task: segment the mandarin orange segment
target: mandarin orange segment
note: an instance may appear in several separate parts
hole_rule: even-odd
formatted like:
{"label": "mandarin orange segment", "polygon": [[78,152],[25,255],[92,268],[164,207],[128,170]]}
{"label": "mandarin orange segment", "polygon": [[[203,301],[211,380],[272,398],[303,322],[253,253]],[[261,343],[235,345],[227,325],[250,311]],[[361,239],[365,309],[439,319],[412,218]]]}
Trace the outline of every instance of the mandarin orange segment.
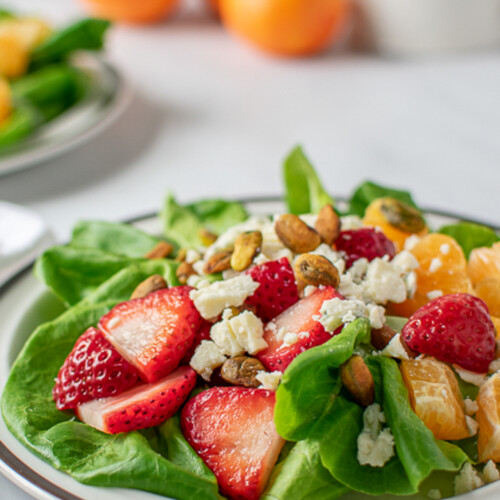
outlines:
{"label": "mandarin orange segment", "polygon": [[500,317],[492,316],[491,317],[492,321],[495,327],[496,333],[496,339],[499,340],[500,340]]}
{"label": "mandarin orange segment", "polygon": [[478,410],[476,414],[476,419],[479,425],[478,442],[478,453],[479,461],[484,462],[491,460],[496,462],[500,462],[500,373],[496,373],[485,382],[481,387],[476,401],[478,405]]}
{"label": "mandarin orange segment", "polygon": [[402,204],[391,198],[380,198],[373,201],[366,209],[363,222],[366,225],[380,228],[385,235],[395,244],[397,251],[401,251],[404,247],[406,239],[413,234],[420,236],[422,236],[428,233],[428,229],[424,224],[422,228],[417,225],[417,231],[404,230],[403,228],[410,229],[407,224],[399,224],[393,220],[392,224],[388,219],[387,213],[386,209],[384,214],[384,207],[396,202]]}
{"label": "mandarin orange segment", "polygon": [[449,366],[432,358],[428,357],[423,359],[403,360],[400,367],[404,382],[409,394],[411,406],[417,415],[432,432],[437,439],[452,440],[464,439],[471,436],[465,416],[464,405],[456,377]]}
{"label": "mandarin orange segment", "polygon": [[500,278],[494,277],[487,277],[479,282],[475,287],[475,291],[476,295],[482,299],[487,304],[490,314],[490,315],[500,317]]}
{"label": "mandarin orange segment", "polygon": [[473,284],[476,285],[486,278],[494,277],[500,280],[500,242],[496,242],[491,248],[487,247],[482,247],[474,249],[469,255],[468,272]]}
{"label": "mandarin orange segment", "polygon": [[467,262],[462,249],[451,236],[434,233],[422,237],[416,245],[412,248],[411,252],[419,262],[419,267],[415,270],[417,278],[417,285],[414,297],[400,304],[391,304],[390,310],[392,314],[408,317],[430,300],[429,293],[434,292],[440,292],[444,295],[454,293],[473,293],[472,285],[467,273]]}

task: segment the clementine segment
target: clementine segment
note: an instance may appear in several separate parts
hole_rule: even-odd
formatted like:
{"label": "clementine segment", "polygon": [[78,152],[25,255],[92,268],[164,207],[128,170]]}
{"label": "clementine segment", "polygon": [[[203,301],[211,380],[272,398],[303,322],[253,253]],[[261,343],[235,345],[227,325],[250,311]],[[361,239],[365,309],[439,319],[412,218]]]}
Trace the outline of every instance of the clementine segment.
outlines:
{"label": "clementine segment", "polygon": [[414,297],[400,304],[391,304],[390,310],[392,314],[408,317],[432,298],[434,293],[440,293],[444,295],[454,293],[472,293],[472,285],[467,273],[467,261],[461,248],[453,238],[444,234],[433,233],[425,236],[412,248],[411,252],[419,262],[419,267],[415,271],[417,278],[417,285]]}
{"label": "clementine segment", "polygon": [[267,52],[288,56],[299,56],[318,52],[327,46],[332,39],[340,35],[348,17],[349,5],[348,0],[219,0],[219,6],[221,18],[225,26],[231,31]]}
{"label": "clementine segment", "polygon": [[469,254],[468,271],[469,275],[474,285],[480,282],[486,278],[493,277],[500,280],[500,242],[496,242],[491,248],[485,247],[476,248]]}
{"label": "clementine segment", "polygon": [[0,125],[9,117],[12,109],[11,94],[9,83],[5,79],[0,76]]}
{"label": "clementine segment", "polygon": [[489,311],[492,316],[500,316],[500,278],[494,277],[487,277],[479,282],[475,287],[475,291],[476,295],[482,299],[488,305]]}
{"label": "clementine segment", "polygon": [[481,387],[476,401],[478,405],[478,410],[476,414],[476,418],[479,425],[478,442],[478,455],[479,461],[484,462],[491,460],[496,462],[500,462],[500,373],[496,373],[485,382]]}
{"label": "clementine segment", "polygon": [[432,432],[437,439],[456,440],[470,437],[470,433],[465,416],[464,405],[456,377],[449,366],[432,358],[403,360],[400,367],[404,382],[409,394],[411,406],[417,415]]}

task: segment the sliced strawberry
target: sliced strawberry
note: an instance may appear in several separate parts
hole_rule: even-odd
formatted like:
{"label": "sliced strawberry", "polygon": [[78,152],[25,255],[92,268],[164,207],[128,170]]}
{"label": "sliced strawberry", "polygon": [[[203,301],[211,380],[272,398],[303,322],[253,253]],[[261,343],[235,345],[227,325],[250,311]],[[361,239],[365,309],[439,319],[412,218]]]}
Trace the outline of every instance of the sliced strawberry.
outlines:
{"label": "sliced strawberry", "polygon": [[395,246],[382,232],[372,228],[362,228],[358,229],[341,231],[338,238],[335,243],[337,250],[345,252],[347,256],[346,261],[346,267],[350,268],[355,261],[361,258],[366,258],[369,262],[378,257],[382,257],[388,255],[391,260],[395,255]]}
{"label": "sliced strawberry", "polygon": [[109,434],[115,434],[121,432],[128,432],[158,425],[176,413],[196,384],[196,372],[188,366],[182,366],[158,382],[151,384],[142,384],[125,392],[118,396],[91,401],[77,407],[76,414],[81,421],[99,430]]}
{"label": "sliced strawberry", "polygon": [[193,343],[187,352],[181,360],[181,364],[189,364],[190,361],[196,349],[201,343],[204,340],[210,340],[210,330],[214,323],[202,319],[202,323],[195,335]]}
{"label": "sliced strawberry", "polygon": [[254,293],[246,299],[245,304],[255,307],[257,315],[265,322],[269,321],[299,300],[298,291],[293,270],[287,258],[284,257],[278,260],[267,262],[254,267],[247,271],[254,281],[261,284]]}
{"label": "sliced strawberry", "polygon": [[410,348],[420,353],[431,355],[442,361],[457,364],[466,369],[480,373],[487,373],[489,365],[495,357],[495,329],[489,314],[487,305],[480,299],[471,295],[462,293],[441,296],[429,302],[417,310],[410,318],[402,330],[402,336]]}
{"label": "sliced strawberry", "polygon": [[[320,309],[324,301],[337,297],[343,298],[334,288],[329,286],[320,289],[300,300],[266,325],[264,333],[264,339],[269,346],[255,355],[269,371],[277,371],[284,372],[287,367],[297,355],[312,347],[319,345],[330,339],[332,335],[326,331],[320,323],[314,318],[320,314]],[[286,346],[284,337],[285,333],[297,334],[296,342]]]}
{"label": "sliced strawberry", "polygon": [[275,392],[259,389],[249,389],[241,387],[214,387],[199,394],[190,400],[183,409],[181,416],[181,426],[186,439],[216,476],[221,493],[231,499],[257,500],[265,486],[283,445],[284,441],[276,431],[273,418],[275,399]]}
{"label": "sliced strawberry", "polygon": [[139,377],[138,371],[123,358],[104,337],[100,331],[92,327],[81,335],[59,371],[53,391],[53,398],[59,410],[73,409],[78,405],[90,400],[100,398],[117,395],[133,386],[137,381]]}
{"label": "sliced strawberry", "polygon": [[143,379],[148,382],[155,382],[174,370],[192,345],[196,334],[202,323],[202,319],[189,297],[190,287],[181,286],[156,291],[143,298],[130,300],[117,305],[107,314],[100,319],[99,327],[120,354],[138,369]]}

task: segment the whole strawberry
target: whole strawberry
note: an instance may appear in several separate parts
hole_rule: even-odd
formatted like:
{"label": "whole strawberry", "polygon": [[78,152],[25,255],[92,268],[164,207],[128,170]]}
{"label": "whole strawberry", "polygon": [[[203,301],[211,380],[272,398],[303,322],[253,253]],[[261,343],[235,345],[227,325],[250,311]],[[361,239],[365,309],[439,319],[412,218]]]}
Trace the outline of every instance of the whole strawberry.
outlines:
{"label": "whole strawberry", "polygon": [[92,327],[81,335],[59,371],[53,391],[53,396],[56,406],[60,410],[72,409],[89,400],[118,395],[133,386],[137,381],[139,376],[138,371],[123,358],[104,337],[100,331]]}
{"label": "whole strawberry", "polygon": [[494,360],[496,343],[494,326],[490,317],[487,306],[481,299],[465,293],[458,293],[438,297],[420,308],[410,317],[408,322],[402,330],[402,336],[411,349],[421,353],[431,355],[442,361],[457,364],[466,369],[480,373],[487,372],[489,365]]}
{"label": "whole strawberry", "polygon": [[293,270],[287,258],[283,257],[281,259],[264,263],[250,269],[247,273],[252,277],[253,281],[261,283],[254,294],[246,299],[246,304],[255,307],[257,315],[265,322],[269,321],[299,300],[297,287]]}
{"label": "whole strawberry", "polygon": [[362,228],[351,230],[341,231],[338,238],[335,243],[337,250],[342,251],[346,253],[346,264],[347,268],[351,267],[354,262],[361,258],[366,258],[369,262],[378,257],[382,257],[388,255],[391,260],[396,253],[394,244],[383,233],[372,228]]}

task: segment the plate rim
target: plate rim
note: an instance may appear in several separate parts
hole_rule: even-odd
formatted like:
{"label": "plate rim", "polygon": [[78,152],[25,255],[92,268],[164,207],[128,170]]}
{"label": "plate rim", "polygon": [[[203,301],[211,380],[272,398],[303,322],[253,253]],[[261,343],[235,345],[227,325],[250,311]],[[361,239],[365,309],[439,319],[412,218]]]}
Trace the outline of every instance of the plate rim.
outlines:
{"label": "plate rim", "polygon": [[[88,51],[81,51],[78,55],[96,63],[105,71],[112,76],[116,83],[116,88],[110,100],[101,113],[101,118],[87,127],[80,133],[63,141],[40,146],[30,151],[14,153],[3,158],[0,155],[0,177],[19,172],[60,156],[86,143],[101,133],[119,118],[132,99],[133,91],[131,83],[120,71],[101,54]],[[64,117],[64,113],[59,117],[55,119],[54,124],[60,118]]]}
{"label": "plate rim", "polygon": [[[45,478],[20,459],[5,445],[0,436],[0,474],[24,491],[41,500],[61,499],[66,500],[83,500],[83,498],[75,495],[69,491]],[[463,217],[459,214],[438,209],[426,208],[421,208],[423,213],[436,216],[484,225],[491,228],[496,232],[500,232],[500,226],[492,225],[473,218]],[[0,300],[17,283],[31,271],[36,260],[36,258],[14,274],[0,286]],[[282,196],[243,197],[235,200],[245,205],[271,203],[284,203]],[[149,220],[153,221],[159,217],[158,212],[148,212],[143,214],[124,219],[121,223],[130,224],[137,224]],[[346,198],[338,196],[334,200],[345,203]],[[453,497],[451,498],[471,498],[466,494]],[[31,453],[34,457],[38,458],[35,454]]]}

